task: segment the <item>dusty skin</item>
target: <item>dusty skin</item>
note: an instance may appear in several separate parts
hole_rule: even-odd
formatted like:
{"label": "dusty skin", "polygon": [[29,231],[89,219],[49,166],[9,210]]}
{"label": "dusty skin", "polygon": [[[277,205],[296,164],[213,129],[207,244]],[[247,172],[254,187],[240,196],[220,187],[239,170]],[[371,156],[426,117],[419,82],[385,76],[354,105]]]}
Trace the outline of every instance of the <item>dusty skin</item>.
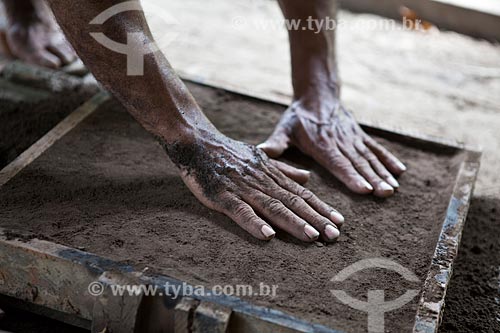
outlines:
{"label": "dusty skin", "polygon": [[[255,147],[230,139],[219,132],[205,116],[183,82],[179,79],[163,54],[157,51],[142,11],[126,11],[113,16],[101,26],[101,31],[110,39],[120,43],[141,45],[144,56],[144,75],[127,76],[127,56],[115,53],[92,38],[90,34],[94,28],[87,23],[112,6],[124,2],[119,0],[97,1],[73,1],[70,7],[65,0],[49,0],[50,4],[59,24],[78,54],[94,75],[126,108],[142,126],[160,140],[171,158],[180,169],[183,180],[197,198],[207,207],[225,214],[255,237],[264,240],[273,239],[275,226],[304,241],[314,241],[320,237],[327,241],[334,241],[340,234],[338,227],[344,222],[343,216],[296,182],[304,182],[308,176],[307,172],[270,159]],[[334,43],[334,30],[317,32],[308,29],[289,32],[292,58],[292,73],[295,101],[282,118],[271,137],[259,147],[271,157],[277,158],[292,144],[325,167],[354,192],[385,197],[392,195],[399,184],[393,176],[401,174],[406,168],[398,159],[364,133],[352,116],[340,102]],[[286,19],[305,20],[310,17],[319,21],[336,16],[336,3],[332,0],[318,0],[305,2],[300,0],[283,0],[279,2]],[[16,49],[22,54],[23,47],[35,49],[37,56],[52,60],[54,67],[67,60],[61,47],[53,47],[55,42],[35,33],[44,29],[33,28],[29,24],[19,36],[12,34],[13,45],[20,41]],[[38,13],[38,0],[4,1],[7,5],[10,17],[30,17],[26,12]],[[47,41],[41,45],[35,45],[35,37]],[[48,57],[47,50],[60,58]],[[12,18],[10,22],[24,22]]]}

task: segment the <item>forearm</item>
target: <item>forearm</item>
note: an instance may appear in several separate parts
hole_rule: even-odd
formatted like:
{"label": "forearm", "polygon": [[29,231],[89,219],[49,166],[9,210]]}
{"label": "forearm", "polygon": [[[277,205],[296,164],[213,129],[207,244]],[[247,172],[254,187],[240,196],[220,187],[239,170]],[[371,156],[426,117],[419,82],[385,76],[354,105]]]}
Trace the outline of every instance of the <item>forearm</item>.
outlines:
{"label": "forearm", "polygon": [[[125,1],[115,0],[73,0],[70,5],[66,0],[48,0],[61,27],[83,61],[102,85],[116,97],[139,122],[150,132],[168,143],[188,139],[200,131],[206,130],[213,131],[213,127],[200,110],[191,94],[161,52],[156,50],[156,46],[142,11],[130,10],[114,15],[103,24],[98,26],[89,24],[95,17],[109,8]],[[128,71],[127,54],[120,54],[97,42],[90,34],[92,32],[101,32],[110,39],[118,43],[130,45],[132,43],[140,45],[141,51],[140,57],[144,59],[142,75],[129,75]]]}
{"label": "forearm", "polygon": [[278,0],[286,20],[300,20],[300,27],[296,30],[289,30],[292,66],[292,77],[295,99],[299,99],[305,96],[322,96],[328,92],[338,98],[340,86],[337,71],[335,53],[335,30],[329,22],[336,19],[336,0]]}

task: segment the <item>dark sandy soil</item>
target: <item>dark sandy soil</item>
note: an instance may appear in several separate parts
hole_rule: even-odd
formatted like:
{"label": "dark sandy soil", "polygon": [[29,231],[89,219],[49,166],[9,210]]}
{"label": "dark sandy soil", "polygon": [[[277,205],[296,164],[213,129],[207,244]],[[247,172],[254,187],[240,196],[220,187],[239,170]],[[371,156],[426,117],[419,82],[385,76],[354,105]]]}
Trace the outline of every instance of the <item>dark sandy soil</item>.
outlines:
{"label": "dark sandy soil", "polygon": [[[452,281],[447,293],[445,314],[439,332],[444,333],[469,332],[500,332],[500,322],[497,318],[500,311],[500,305],[498,301],[499,289],[498,269],[500,265],[500,243],[497,238],[500,233],[500,219],[497,214],[500,210],[500,200],[492,197],[483,197],[479,198],[473,198],[465,227],[459,254],[455,266]],[[6,311],[5,317],[0,321],[0,329],[18,333],[82,333],[86,331],[40,316],[19,310],[2,308]]]}
{"label": "dark sandy soil", "polygon": [[464,231],[461,244],[452,279],[447,293],[445,310],[440,332],[446,333],[461,332],[500,332],[500,220],[500,199],[492,197],[475,197],[472,201]]}
{"label": "dark sandy soil", "polygon": [[[21,102],[10,100],[2,97],[2,92],[0,92],[0,169],[9,163],[52,128],[72,111],[91,96],[89,93],[81,91],[79,92],[68,92],[50,95],[46,100],[39,101],[27,99]],[[0,89],[5,89],[1,85]]]}
{"label": "dark sandy soil", "polygon": [[[337,244],[302,244],[281,233],[272,242],[264,243],[253,239],[224,216],[210,211],[198,203],[179,178],[175,169],[157,143],[116,103],[108,103],[3,187],[0,193],[0,225],[74,247],[84,247],[88,251],[118,260],[153,267],[158,271],[195,284],[250,284],[256,286],[261,282],[278,286],[277,298],[255,297],[249,300],[260,305],[270,306],[309,321],[351,332],[366,331],[366,315],[341,304],[329,293],[329,289],[342,289],[357,298],[366,299],[367,289],[385,289],[386,300],[398,297],[407,290],[421,287],[402,280],[396,273],[374,270],[357,273],[351,280],[335,284],[329,281],[337,272],[360,259],[382,257],[392,259],[413,271],[423,283],[435,245],[461,157],[450,153],[429,151],[380,140],[396,153],[410,168],[400,179],[401,189],[394,197],[386,200],[352,194],[324,170],[299,154],[289,154],[290,158],[313,170],[314,174],[308,185],[318,196],[339,209],[348,220]],[[192,91],[207,114],[221,130],[232,137],[254,143],[262,141],[271,131],[282,109],[268,103],[258,102],[217,90],[190,85]],[[418,297],[407,305],[386,315],[386,330],[392,332],[411,332]]]}

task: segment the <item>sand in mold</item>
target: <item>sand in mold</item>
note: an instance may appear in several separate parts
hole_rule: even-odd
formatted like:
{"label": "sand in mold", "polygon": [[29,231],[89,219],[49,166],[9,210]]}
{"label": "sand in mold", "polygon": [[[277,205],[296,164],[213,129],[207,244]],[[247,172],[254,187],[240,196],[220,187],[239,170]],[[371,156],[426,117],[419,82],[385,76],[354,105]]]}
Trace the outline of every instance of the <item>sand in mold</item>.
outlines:
{"label": "sand in mold", "polygon": [[[103,106],[4,186],[0,192],[0,226],[75,247],[83,247],[88,251],[117,260],[150,267],[154,270],[191,283],[209,286],[221,284],[249,284],[258,288],[260,283],[278,286],[276,297],[245,297],[252,303],[277,309],[312,322],[349,332],[366,332],[366,314],[343,305],[330,293],[330,289],[342,289],[354,297],[366,300],[367,289],[384,289],[386,299],[396,299],[408,289],[419,289],[423,283],[431,260],[462,156],[451,151],[439,151],[377,139],[388,147],[408,166],[408,170],[399,180],[402,188],[390,199],[381,199],[353,194],[325,170],[297,152],[288,152],[286,158],[314,172],[307,186],[321,198],[342,212],[347,220],[340,238],[335,244],[301,243],[281,232],[270,243],[255,240],[227,218],[202,206],[186,188],[160,145],[129,116],[117,102],[112,101]],[[259,143],[269,134],[284,108],[219,90],[191,84],[190,89],[205,112],[221,131],[230,136],[251,143]],[[387,257],[408,268],[418,276],[420,283],[411,283],[403,280],[397,273],[374,269],[358,273],[343,283],[334,283],[329,280],[341,270],[362,258]],[[418,301],[417,297],[402,308],[385,314],[386,330],[393,332],[408,332],[412,329]]]}

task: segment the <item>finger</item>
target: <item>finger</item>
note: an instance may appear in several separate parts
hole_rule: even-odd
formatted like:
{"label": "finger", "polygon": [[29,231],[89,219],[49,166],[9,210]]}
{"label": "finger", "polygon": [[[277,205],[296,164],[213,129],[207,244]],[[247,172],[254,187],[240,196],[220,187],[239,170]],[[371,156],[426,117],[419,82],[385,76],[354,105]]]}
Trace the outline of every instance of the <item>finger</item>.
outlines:
{"label": "finger", "polygon": [[370,193],[374,190],[372,186],[355,168],[349,159],[338,149],[333,149],[318,160],[318,162],[343,183],[352,191],[359,194],[366,194]]}
{"label": "finger", "polygon": [[323,201],[318,198],[314,193],[300,185],[296,183],[291,181],[278,173],[271,170],[273,174],[269,175],[274,179],[277,184],[287,190],[303,199],[306,202],[316,211],[323,216],[327,218],[333,222],[336,226],[340,227],[345,221],[344,217],[335,209]]}
{"label": "finger", "polygon": [[274,134],[263,143],[257,145],[257,148],[262,149],[269,157],[273,158],[277,158],[282,155],[285,150],[289,147],[289,137],[284,134]]}
{"label": "finger", "polygon": [[371,137],[367,136],[364,141],[367,147],[371,149],[373,152],[388,169],[392,173],[396,175],[400,175],[402,173],[407,169],[405,165],[397,158],[384,147],[378,143],[373,139]]}
{"label": "finger", "polygon": [[38,50],[30,56],[29,61],[35,64],[40,66],[45,67],[56,69],[60,67],[61,66],[61,62],[59,58],[49,52],[45,50]]}
{"label": "finger", "polygon": [[302,169],[296,168],[280,161],[274,160],[270,160],[271,163],[284,174],[288,177],[300,184],[304,184],[309,180],[310,176],[310,172],[306,170]]}
{"label": "finger", "polygon": [[60,43],[61,44],[54,45],[50,45],[46,48],[58,57],[59,57],[61,62],[65,65],[72,63],[76,58],[76,54],[74,51],[68,44]]}
{"label": "finger", "polygon": [[387,169],[380,161],[375,154],[365,146],[365,144],[359,141],[354,145],[359,154],[365,158],[370,164],[379,176],[395,189],[399,188],[399,184],[397,181]]}
{"label": "finger", "polygon": [[290,139],[289,134],[290,132],[288,123],[290,122],[291,113],[285,113],[269,138],[265,142],[258,145],[257,147],[263,150],[268,156],[272,158],[276,158],[282,155],[285,150],[289,147],[290,143]]}
{"label": "finger", "polygon": [[255,214],[254,210],[245,202],[231,195],[227,195],[222,198],[224,203],[222,212],[234,221],[242,228],[258,239],[267,240],[274,238],[275,232],[272,227]]}
{"label": "finger", "polygon": [[319,237],[320,233],[301,218],[288,209],[281,201],[262,192],[251,188],[250,192],[242,199],[255,209],[263,216],[264,216],[271,225],[276,226],[300,240],[310,242],[314,241]]}
{"label": "finger", "polygon": [[328,241],[332,241],[339,237],[340,233],[338,229],[330,220],[313,209],[303,198],[284,189],[274,190],[274,196],[278,199],[288,208],[297,215],[313,226],[317,230],[320,232],[324,240]]}
{"label": "finger", "polygon": [[381,197],[386,197],[390,196],[394,193],[394,189],[386,182],[377,175],[371,166],[369,162],[354,149],[354,147],[345,149],[341,147],[341,151],[349,158],[352,164],[359,173],[373,186],[374,190],[374,195]]}

